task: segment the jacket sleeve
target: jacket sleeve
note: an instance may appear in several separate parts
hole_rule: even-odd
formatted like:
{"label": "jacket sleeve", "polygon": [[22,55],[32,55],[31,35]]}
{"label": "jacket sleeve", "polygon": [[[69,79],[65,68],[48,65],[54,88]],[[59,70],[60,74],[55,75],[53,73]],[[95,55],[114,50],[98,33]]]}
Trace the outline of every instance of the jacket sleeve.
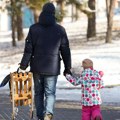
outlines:
{"label": "jacket sleeve", "polygon": [[61,44],[60,48],[61,54],[63,61],[65,69],[71,69],[71,52],[70,51],[68,38],[66,32],[64,28],[63,30],[62,39],[61,40]]}
{"label": "jacket sleeve", "polygon": [[68,82],[69,81],[72,85],[76,86],[81,84],[82,78],[83,77],[78,77],[76,78],[69,74],[68,74],[65,76]]}
{"label": "jacket sleeve", "polygon": [[24,53],[20,64],[20,68],[24,70],[28,67],[30,61],[33,51],[32,39],[31,28],[30,28],[29,32],[26,38],[25,43]]}

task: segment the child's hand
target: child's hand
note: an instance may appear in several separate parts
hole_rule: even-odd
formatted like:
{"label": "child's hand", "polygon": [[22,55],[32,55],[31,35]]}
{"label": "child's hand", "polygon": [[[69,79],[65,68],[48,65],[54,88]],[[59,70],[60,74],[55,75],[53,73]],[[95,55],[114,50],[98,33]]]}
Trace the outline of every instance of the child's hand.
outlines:
{"label": "child's hand", "polygon": [[102,78],[104,74],[103,71],[99,71],[99,74]]}
{"label": "child's hand", "polygon": [[65,75],[66,79],[71,79],[71,75],[69,74],[67,74]]}
{"label": "child's hand", "polygon": [[65,76],[68,81],[73,85],[76,86],[75,84],[75,80],[74,79],[70,74],[66,74],[66,76]]}
{"label": "child's hand", "polygon": [[84,70],[85,69],[81,66],[80,72],[79,73],[80,75],[78,76],[81,76]]}
{"label": "child's hand", "polygon": [[67,75],[65,76],[68,81],[72,83],[73,82],[75,82],[73,77],[69,74],[65,74]]}
{"label": "child's hand", "polygon": [[76,86],[80,84],[81,84],[81,83],[80,79],[76,78],[69,74],[65,74],[67,75],[65,76],[68,81],[73,85]]}

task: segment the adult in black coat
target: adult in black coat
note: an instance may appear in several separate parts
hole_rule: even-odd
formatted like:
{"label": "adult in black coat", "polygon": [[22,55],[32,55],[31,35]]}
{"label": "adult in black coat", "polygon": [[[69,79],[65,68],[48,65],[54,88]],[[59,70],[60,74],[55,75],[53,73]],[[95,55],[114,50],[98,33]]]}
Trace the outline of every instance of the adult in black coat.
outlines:
{"label": "adult in black coat", "polygon": [[[23,56],[20,65],[20,69],[25,70],[28,66],[30,63],[30,71],[33,72],[34,83],[35,93],[35,102],[37,114],[38,119],[43,120],[52,120],[54,104],[55,102],[55,94],[56,88],[57,78],[60,73],[60,67],[61,59],[63,60],[64,66],[65,67],[64,74],[68,73],[72,73],[70,72],[71,66],[71,55],[70,51],[68,38],[65,29],[60,25],[56,23],[55,12],[55,8],[53,4],[51,3],[46,3],[43,7],[42,11],[39,17],[39,22],[35,24],[30,27],[28,35],[26,39],[25,47]],[[45,96],[45,106],[44,103],[44,94]]]}

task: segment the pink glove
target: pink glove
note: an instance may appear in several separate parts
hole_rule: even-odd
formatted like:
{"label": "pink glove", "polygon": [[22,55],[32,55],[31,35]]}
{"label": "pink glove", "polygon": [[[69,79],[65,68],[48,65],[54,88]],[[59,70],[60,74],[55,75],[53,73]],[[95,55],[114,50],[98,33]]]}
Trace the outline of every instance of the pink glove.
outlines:
{"label": "pink glove", "polygon": [[103,71],[99,71],[99,74],[102,78],[104,74]]}

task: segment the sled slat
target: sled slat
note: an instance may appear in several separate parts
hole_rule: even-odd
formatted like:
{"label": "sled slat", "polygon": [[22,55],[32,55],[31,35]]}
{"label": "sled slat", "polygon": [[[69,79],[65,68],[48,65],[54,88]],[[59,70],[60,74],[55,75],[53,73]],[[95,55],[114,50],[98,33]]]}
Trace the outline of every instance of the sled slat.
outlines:
{"label": "sled slat", "polygon": [[[24,96],[27,92],[27,81],[24,81]],[[28,104],[28,100],[24,100],[24,105],[27,105]]]}
{"label": "sled slat", "polygon": [[14,96],[10,98],[13,99],[12,101],[11,99],[12,103],[14,99],[15,105],[15,106],[19,106],[20,104],[20,106],[24,105],[28,105],[32,103],[32,73],[11,73],[11,88],[14,88],[13,89],[14,91],[11,90],[11,96]]}
{"label": "sled slat", "polygon": [[[15,81],[15,89],[16,89],[15,93],[18,98],[18,81]],[[19,100],[15,101],[15,105],[18,106],[18,101]]]}

